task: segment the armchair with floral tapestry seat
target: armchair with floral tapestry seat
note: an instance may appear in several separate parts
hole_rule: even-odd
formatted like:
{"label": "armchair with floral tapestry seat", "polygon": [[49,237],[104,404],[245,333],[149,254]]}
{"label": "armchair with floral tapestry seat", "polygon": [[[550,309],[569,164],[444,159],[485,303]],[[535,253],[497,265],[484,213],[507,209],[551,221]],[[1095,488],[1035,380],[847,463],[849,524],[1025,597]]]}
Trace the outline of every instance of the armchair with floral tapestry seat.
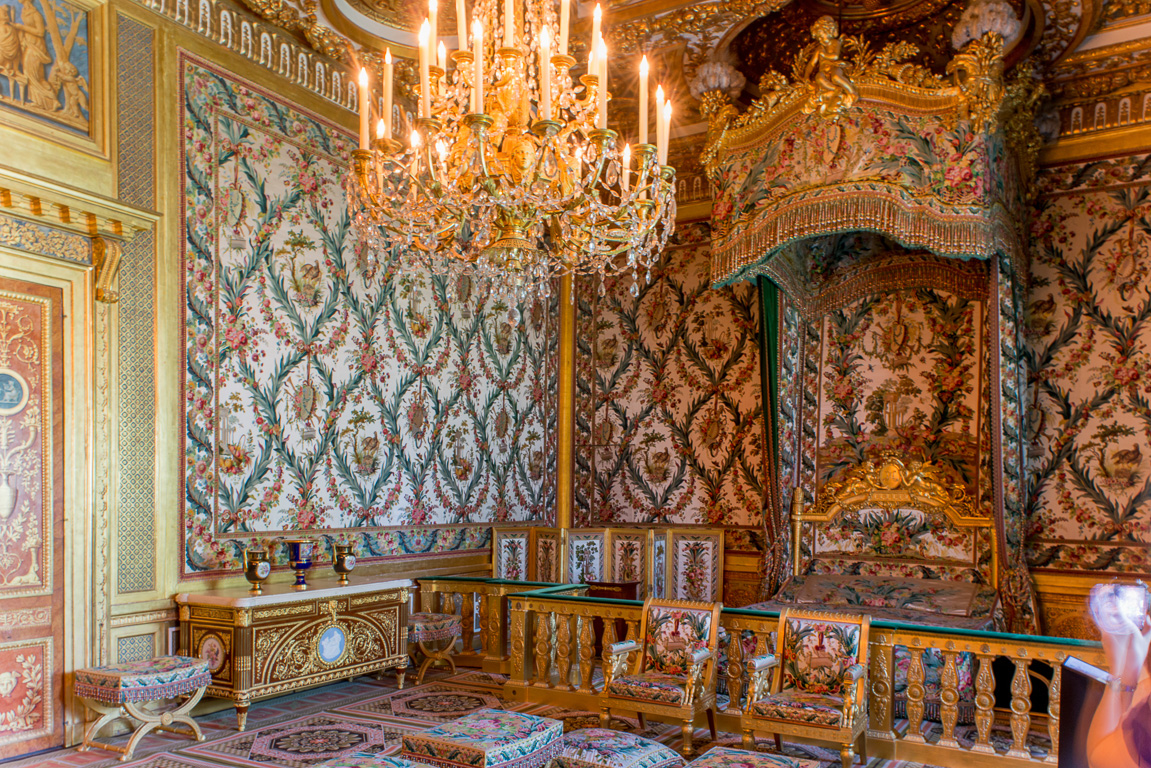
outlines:
{"label": "armchair with floral tapestry seat", "polygon": [[[695,719],[701,711],[706,713],[712,739],[716,738],[714,714],[717,678],[716,654],[721,603],[713,603],[649,598],[644,603],[641,630],[642,645],[635,640],[613,643],[603,651],[604,684],[601,693],[601,725],[610,728],[611,709],[637,713],[643,725],[645,715],[682,722],[684,756],[690,758]],[[629,657],[635,652],[636,656],[629,673]]]}
{"label": "armchair with floral tapestry seat", "polygon": [[839,743],[843,768],[854,765],[853,745],[857,745],[862,761],[866,765],[865,732],[868,726],[867,703],[867,655],[870,618],[866,616],[787,609],[781,612],[775,653],[758,656],[747,662],[749,688],[745,706],[740,716],[744,748],[753,749],[755,732],[772,732],[775,737],[777,748],[781,750],[782,735],[806,740]]}

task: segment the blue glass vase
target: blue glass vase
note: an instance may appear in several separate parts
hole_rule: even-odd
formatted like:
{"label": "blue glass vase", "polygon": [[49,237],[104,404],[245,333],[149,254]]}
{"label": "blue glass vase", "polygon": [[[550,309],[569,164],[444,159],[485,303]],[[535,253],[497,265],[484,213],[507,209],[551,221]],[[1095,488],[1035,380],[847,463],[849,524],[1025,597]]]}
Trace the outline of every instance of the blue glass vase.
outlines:
{"label": "blue glass vase", "polygon": [[284,542],[288,549],[289,562],[290,568],[296,573],[296,581],[291,587],[296,590],[305,590],[309,587],[306,582],[306,572],[312,565],[314,542],[306,539],[292,539]]}

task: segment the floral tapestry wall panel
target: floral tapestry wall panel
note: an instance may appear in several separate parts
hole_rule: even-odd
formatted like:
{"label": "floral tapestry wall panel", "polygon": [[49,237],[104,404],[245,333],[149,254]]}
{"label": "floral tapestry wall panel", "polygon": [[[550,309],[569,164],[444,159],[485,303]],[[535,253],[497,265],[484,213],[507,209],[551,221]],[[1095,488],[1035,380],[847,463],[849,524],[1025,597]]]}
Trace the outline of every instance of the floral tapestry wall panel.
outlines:
{"label": "floral tapestry wall panel", "polygon": [[704,534],[672,532],[670,536],[670,593],[668,597],[675,599],[701,601],[723,600],[722,577],[723,537],[720,533]]}
{"label": "floral tapestry wall panel", "polygon": [[1031,568],[1148,574],[1151,537],[1151,353],[1151,298],[1146,291],[1151,279],[1151,155],[1048,168],[1040,174],[1040,212],[1033,226],[1032,273],[1023,322],[1029,378],[1026,408],[1028,448],[1028,560]]}
{"label": "floral tapestry wall panel", "polygon": [[243,548],[257,542],[272,545],[273,558],[285,557],[274,540],[287,532],[317,531],[326,547],[338,540],[353,543],[360,558],[437,554],[488,547],[490,522],[543,520],[553,505],[554,479],[547,449],[554,309],[541,301],[516,309],[496,300],[465,278],[455,281],[399,271],[393,258],[366,253],[352,234],[342,184],[354,138],[251,84],[185,55],[182,60],[186,357],[186,456],[185,572],[202,574],[239,569]]}
{"label": "floral tapestry wall panel", "polygon": [[890,450],[943,464],[970,494],[978,493],[980,386],[984,317],[985,303],[934,289],[893,290],[863,297],[823,316],[818,437],[818,479],[820,486],[841,471]]}
{"label": "floral tapestry wall panel", "polygon": [[538,529],[533,529],[534,553],[534,568],[531,574],[532,580],[545,582],[558,583],[560,579],[561,553],[561,531],[557,529]]}
{"label": "floral tapestry wall panel", "polygon": [[521,528],[507,530],[496,528],[493,536],[494,570],[493,577],[498,579],[517,580],[529,580],[533,577],[529,572],[529,546],[532,530]]}
{"label": "floral tapestry wall panel", "polygon": [[709,288],[709,226],[698,223],[680,226],[647,284],[633,286],[630,277],[579,285],[579,348],[577,358],[577,514],[584,523],[662,523],[760,526],[764,498],[763,413],[758,342],[760,315],[758,291],[749,283],[717,290]]}
{"label": "floral tapestry wall panel", "polygon": [[[629,531],[613,530],[610,537],[610,552],[609,575],[612,581],[623,582],[638,581],[643,586],[646,581],[648,552],[648,531]],[[647,589],[642,587],[639,594],[644,594]]]}
{"label": "floral tapestry wall panel", "polygon": [[607,531],[603,530],[577,532],[570,528],[567,532],[566,566],[567,570],[563,577],[567,583],[576,583],[592,581],[602,581],[606,579],[605,558]]}

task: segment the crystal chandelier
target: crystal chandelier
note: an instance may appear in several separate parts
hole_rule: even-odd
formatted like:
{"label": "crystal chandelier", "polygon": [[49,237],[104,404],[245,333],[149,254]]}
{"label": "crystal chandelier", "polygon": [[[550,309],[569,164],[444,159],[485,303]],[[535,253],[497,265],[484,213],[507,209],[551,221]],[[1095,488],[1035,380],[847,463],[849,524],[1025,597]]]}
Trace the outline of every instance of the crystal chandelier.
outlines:
{"label": "crystal chandelier", "polygon": [[348,195],[354,225],[373,251],[399,253],[407,266],[449,276],[467,276],[487,282],[495,292],[519,301],[549,294],[553,278],[568,275],[607,275],[630,273],[634,282],[646,278],[675,227],[674,169],[666,165],[671,106],[659,88],[656,97],[656,146],[648,143],[647,61],[640,62],[639,140],[634,149],[607,127],[607,49],[600,32],[600,8],[595,10],[587,72],[575,82],[570,72],[577,60],[568,54],[569,0],[562,0],[558,15],[552,0],[503,0],[503,14],[497,13],[499,0],[476,0],[469,37],[463,0],[456,0],[459,48],[449,58],[443,41],[436,45],[436,0],[430,0],[429,17],[420,29],[420,80],[417,119],[403,142],[392,138],[392,57],[386,52],[383,76],[383,105],[373,141],[369,139],[373,102],[366,69],[360,72],[360,149],[354,153]]}

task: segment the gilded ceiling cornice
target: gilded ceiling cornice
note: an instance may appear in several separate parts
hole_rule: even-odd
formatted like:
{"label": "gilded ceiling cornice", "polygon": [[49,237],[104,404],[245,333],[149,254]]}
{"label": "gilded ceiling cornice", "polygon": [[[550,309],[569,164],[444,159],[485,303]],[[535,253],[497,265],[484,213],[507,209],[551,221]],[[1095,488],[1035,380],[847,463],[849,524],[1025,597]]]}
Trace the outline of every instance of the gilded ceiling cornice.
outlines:
{"label": "gilded ceiling cornice", "polygon": [[1043,34],[1038,46],[1038,53],[1041,59],[1047,62],[1056,63],[1076,49],[1097,26],[1102,15],[1104,0],[1044,0],[1043,5],[1046,18]]}
{"label": "gilded ceiling cornice", "polygon": [[629,55],[658,46],[657,40],[669,45],[674,42],[673,37],[687,37],[722,34],[740,22],[768,14],[786,5],[790,0],[720,0],[710,3],[689,5],[662,15],[639,17],[616,23],[607,29],[607,37],[613,53]]}

